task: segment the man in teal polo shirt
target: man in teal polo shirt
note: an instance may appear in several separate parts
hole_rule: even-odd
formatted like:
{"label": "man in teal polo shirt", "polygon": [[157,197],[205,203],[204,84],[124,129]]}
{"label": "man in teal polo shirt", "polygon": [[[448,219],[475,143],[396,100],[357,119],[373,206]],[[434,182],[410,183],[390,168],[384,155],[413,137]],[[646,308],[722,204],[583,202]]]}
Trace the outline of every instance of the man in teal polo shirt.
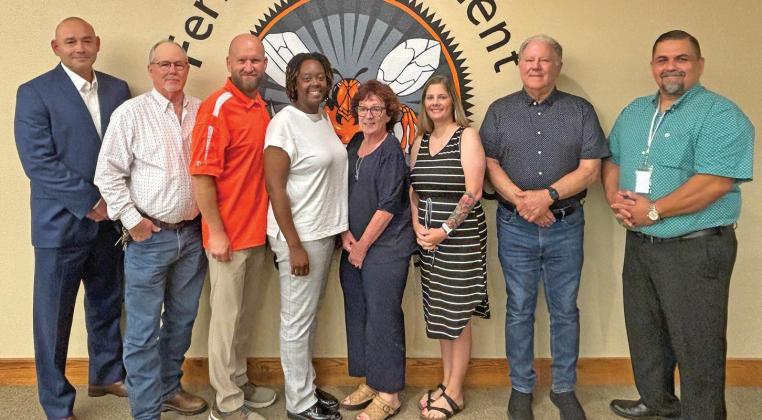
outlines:
{"label": "man in teal polo shirt", "polygon": [[[611,158],[604,163],[603,180],[607,198],[617,219],[628,229],[623,272],[624,313],[634,374],[640,400],[613,400],[610,408],[621,417],[631,418],[682,417],[688,419],[726,419],[724,395],[728,290],[737,247],[734,230],[740,211],[741,199],[739,185],[752,179],[754,127],[738,107],[729,100],[706,89],[699,82],[704,64],[698,41],[687,32],[675,30],[661,35],[653,46],[651,69],[659,89],[657,94],[636,99],[622,111],[610,135]],[[676,364],[681,369],[681,402],[674,393],[674,373]]]}

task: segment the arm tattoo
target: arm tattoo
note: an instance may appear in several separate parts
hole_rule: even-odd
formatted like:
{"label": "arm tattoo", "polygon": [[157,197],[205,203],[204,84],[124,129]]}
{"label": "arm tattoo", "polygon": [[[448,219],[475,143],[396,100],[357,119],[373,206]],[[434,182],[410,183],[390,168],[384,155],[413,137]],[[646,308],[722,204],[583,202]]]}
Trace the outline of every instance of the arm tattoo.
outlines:
{"label": "arm tattoo", "polygon": [[477,203],[476,199],[472,193],[466,192],[462,197],[451,214],[445,222],[453,230],[460,226]]}

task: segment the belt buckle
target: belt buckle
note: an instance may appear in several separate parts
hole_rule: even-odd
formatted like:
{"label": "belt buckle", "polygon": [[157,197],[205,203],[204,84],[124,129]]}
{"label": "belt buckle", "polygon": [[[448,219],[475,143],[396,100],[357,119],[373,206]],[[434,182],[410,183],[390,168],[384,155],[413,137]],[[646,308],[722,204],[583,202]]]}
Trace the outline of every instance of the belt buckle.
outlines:
{"label": "belt buckle", "polygon": [[561,214],[561,219],[564,219],[566,215],[566,207],[563,207],[559,209],[559,211]]}

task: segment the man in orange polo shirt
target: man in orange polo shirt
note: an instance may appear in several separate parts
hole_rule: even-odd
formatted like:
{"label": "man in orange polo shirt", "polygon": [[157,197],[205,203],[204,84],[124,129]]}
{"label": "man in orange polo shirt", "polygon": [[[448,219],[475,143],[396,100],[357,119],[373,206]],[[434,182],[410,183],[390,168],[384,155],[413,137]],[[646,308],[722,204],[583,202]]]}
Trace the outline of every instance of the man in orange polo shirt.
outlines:
{"label": "man in orange polo shirt", "polygon": [[246,357],[244,344],[236,333],[250,329],[241,323],[246,288],[255,286],[255,276],[263,267],[268,203],[262,162],[266,127],[270,120],[265,104],[257,89],[265,73],[267,61],[261,41],[253,35],[241,34],[232,39],[226,61],[230,76],[223,88],[215,92],[203,102],[197,116],[192,143],[190,171],[193,176],[194,193],[202,216],[203,243],[208,255],[211,287],[210,300],[211,314],[208,345],[210,382],[217,392],[210,419],[263,419],[250,409],[270,406],[277,397],[273,390],[252,385],[246,376]]}

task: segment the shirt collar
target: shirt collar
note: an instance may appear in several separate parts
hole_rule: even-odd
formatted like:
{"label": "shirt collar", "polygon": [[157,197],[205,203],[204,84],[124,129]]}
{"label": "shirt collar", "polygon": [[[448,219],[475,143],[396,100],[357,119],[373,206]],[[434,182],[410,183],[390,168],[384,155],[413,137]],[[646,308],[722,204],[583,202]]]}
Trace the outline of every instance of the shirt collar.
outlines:
{"label": "shirt collar", "polygon": [[[154,87],[150,92],[151,97],[156,101],[162,111],[166,112],[168,110],[174,111],[173,107],[170,101],[165,97]],[[183,109],[186,109],[189,103],[188,95],[184,95],[183,100]]]}
{"label": "shirt collar", "polygon": [[255,98],[251,98],[242,92],[238,87],[234,85],[231,78],[228,78],[225,85],[224,89],[230,92],[235,97],[245,104],[246,108],[259,107],[264,107],[265,105],[260,93],[258,91]]}
{"label": "shirt collar", "polygon": [[523,93],[523,97],[528,106],[543,104],[552,105],[556,99],[558,95],[558,91],[555,86],[550,94],[542,101],[538,102],[528,94],[526,90],[523,87],[521,91]]}
{"label": "shirt collar", "polygon": [[65,64],[61,63],[62,68],[71,80],[78,91],[85,94],[89,90],[97,89],[98,85],[97,78],[95,71],[93,71],[93,78],[92,82],[89,82],[67,67]]}
{"label": "shirt collar", "polygon": [[[669,109],[674,109],[680,106],[680,104],[686,100],[686,98],[694,95],[701,91],[706,90],[700,82],[696,82],[691,88],[682,95],[673,103]],[[651,100],[652,103],[655,107],[659,105],[659,99],[660,93],[658,90],[653,96]]]}

